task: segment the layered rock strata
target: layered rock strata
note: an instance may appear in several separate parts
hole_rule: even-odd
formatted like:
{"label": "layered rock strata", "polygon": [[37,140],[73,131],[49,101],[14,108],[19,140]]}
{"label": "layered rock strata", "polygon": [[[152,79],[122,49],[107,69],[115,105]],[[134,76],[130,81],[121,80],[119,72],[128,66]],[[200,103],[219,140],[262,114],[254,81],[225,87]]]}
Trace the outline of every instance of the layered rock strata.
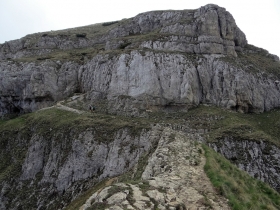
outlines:
{"label": "layered rock strata", "polygon": [[[262,112],[280,106],[279,78],[272,74],[267,75],[264,70],[256,65],[251,72],[252,64],[246,64],[242,58],[238,58],[235,50],[253,54],[258,52],[246,49],[247,40],[243,32],[237,27],[233,18],[226,10],[215,5],[207,5],[196,10],[168,11],[158,11],[143,13],[125,20],[54,32],[39,33],[0,45],[0,115],[30,112],[53,104],[78,92],[86,93],[89,100],[107,99],[109,105],[107,109],[112,113],[131,115],[139,115],[147,109],[162,109],[174,107],[186,110],[201,103],[208,103],[245,112]],[[272,62],[279,62],[273,56],[266,54]]]}
{"label": "layered rock strata", "polygon": [[39,63],[18,63],[11,61],[4,61],[0,63],[0,115],[11,113],[23,113],[33,111],[53,104],[78,92],[86,93],[89,100],[95,101],[101,99],[106,99],[109,103],[108,110],[113,113],[136,115],[148,109],[158,110],[173,107],[183,108],[185,110],[203,103],[216,105],[222,107],[245,112],[261,112],[270,110],[280,105],[280,89],[278,80],[274,77],[268,77],[261,73],[257,75],[225,61],[218,55],[191,56],[176,53],[172,54],[167,53],[147,51],[143,53],[137,49],[129,53],[125,53],[111,57],[107,55],[97,55],[83,65],[74,62],[46,61]]}

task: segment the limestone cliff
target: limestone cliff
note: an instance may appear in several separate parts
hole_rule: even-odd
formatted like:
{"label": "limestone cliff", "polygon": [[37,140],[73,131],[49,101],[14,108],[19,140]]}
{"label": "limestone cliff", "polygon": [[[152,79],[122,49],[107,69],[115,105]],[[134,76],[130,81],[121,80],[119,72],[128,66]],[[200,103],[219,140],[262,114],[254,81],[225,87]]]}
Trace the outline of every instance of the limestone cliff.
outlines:
{"label": "limestone cliff", "polygon": [[[117,176],[124,173],[136,164],[141,156],[150,152],[157,143],[162,131],[159,126],[146,126],[142,127],[138,125],[132,127],[133,123],[129,124],[120,118],[98,115],[79,114],[52,108],[46,110],[40,111],[31,116],[22,118],[22,122],[15,122],[10,125],[2,125],[1,132],[1,160],[0,169],[1,173],[0,180],[0,209],[56,209],[64,207],[74,198],[79,194],[89,188],[106,178]],[[61,119],[54,120],[60,115]]]}
{"label": "limestone cliff", "polygon": [[[155,11],[143,13],[129,19],[58,31],[54,31],[34,34],[0,45],[0,209],[63,209],[72,205],[74,209],[154,209],[173,209],[200,208],[229,209],[235,205],[226,192],[229,186],[213,188],[203,169],[206,159],[200,143],[205,143],[256,178],[266,182],[279,192],[280,179],[278,159],[279,155],[279,110],[272,113],[278,119],[268,123],[270,118],[261,114],[255,115],[257,120],[244,120],[237,112],[260,113],[280,107],[280,63],[278,57],[247,43],[245,35],[237,26],[232,15],[223,8],[210,4],[196,10],[166,11]],[[269,195],[278,198],[279,194],[267,187],[260,190],[260,195],[249,194],[253,204],[245,203],[249,210],[259,196],[266,199],[259,205],[268,209],[280,209],[280,198],[271,201]],[[233,185],[233,192],[242,195],[243,190]],[[88,106],[93,104],[96,108],[95,112],[89,112]],[[11,120],[5,120],[23,113],[30,113]],[[241,173],[237,168],[234,173]],[[224,111],[215,106],[229,110]]]}
{"label": "limestone cliff", "polygon": [[124,114],[141,115],[144,109],[162,109],[168,107],[173,107],[187,109],[202,103],[211,104],[245,112],[262,112],[280,106],[279,75],[280,64],[278,58],[263,50],[248,45],[244,33],[237,27],[233,18],[226,10],[215,5],[207,5],[196,10],[168,11],[158,11],[143,13],[129,19],[66,30],[28,35],[23,38],[0,45],[0,111],[1,115],[12,113],[23,113],[33,111],[53,104],[77,92],[87,93],[89,100],[108,99],[108,112]]}

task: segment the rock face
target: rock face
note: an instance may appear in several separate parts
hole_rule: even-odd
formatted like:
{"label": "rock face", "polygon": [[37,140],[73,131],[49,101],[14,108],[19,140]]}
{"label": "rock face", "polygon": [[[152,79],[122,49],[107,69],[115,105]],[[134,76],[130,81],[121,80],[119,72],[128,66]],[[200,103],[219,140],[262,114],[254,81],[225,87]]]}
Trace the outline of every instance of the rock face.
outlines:
{"label": "rock face", "polygon": [[[99,64],[99,58],[93,60],[88,64],[84,65],[80,84],[85,85],[81,87],[84,92],[96,92],[105,94],[110,101],[114,101],[124,95],[126,101],[130,100],[135,104],[143,108],[150,106],[158,107],[172,105],[177,105],[196,106],[201,103],[207,103],[236,110],[241,110],[245,112],[261,112],[271,109],[280,105],[280,90],[274,79],[267,79],[260,75],[257,77],[252,74],[246,72],[240,68],[232,66],[224,61],[220,60],[219,56],[210,55],[201,57],[194,61],[187,56],[179,54],[172,54],[147,52],[143,56],[137,51],[133,51],[129,54],[123,54],[115,60],[111,60],[104,64]],[[120,104],[126,103],[122,100]]]}
{"label": "rock face", "polygon": [[223,61],[219,56],[209,55],[191,60],[187,55],[147,52],[143,55],[138,51],[132,51],[131,53],[113,57],[110,59],[106,56],[97,56],[85,64],[81,66],[74,62],[68,62],[61,64],[51,61],[46,61],[40,64],[30,63],[22,63],[18,65],[10,61],[1,63],[2,72],[0,72],[1,90],[0,110],[2,114],[17,112],[21,113],[31,111],[48,106],[76,92],[85,92],[92,101],[100,98],[107,98],[113,105],[108,108],[114,113],[120,113],[124,111],[133,113],[134,110],[163,107],[181,105],[187,107],[196,106],[201,103],[207,103],[245,112],[262,112],[280,106],[280,92],[279,85],[274,78],[270,78],[260,75],[256,76],[240,68]]}
{"label": "rock face", "polygon": [[47,61],[39,64],[33,63],[17,63],[10,61],[5,62],[0,62],[0,90],[1,94],[0,105],[0,111],[1,115],[8,113],[19,113],[30,112],[53,104],[54,102],[71,95],[78,90],[78,84],[77,82],[79,65],[73,62],[69,62],[63,63],[59,62]]}
{"label": "rock face", "polygon": [[[111,29],[99,36],[88,36],[89,34],[82,35],[78,33],[79,28],[77,28],[74,39],[68,33],[55,35],[51,33],[44,33],[27,36],[19,40],[8,42],[0,46],[0,58],[18,58],[33,55],[42,55],[47,54],[57,49],[72,49],[90,47],[102,43],[106,45],[106,50],[115,48],[120,46],[124,41],[116,39],[133,35],[139,35],[148,34],[151,32],[156,32],[163,36],[166,40],[161,40],[136,43],[131,44],[154,49],[163,50],[177,51],[196,53],[209,53],[233,55],[236,56],[235,47],[244,47],[247,43],[244,33],[236,26],[235,21],[231,14],[224,9],[216,5],[210,4],[195,10],[169,11],[157,11],[144,13],[140,14],[135,17],[123,22],[118,23],[118,26]],[[98,31],[88,32],[91,33],[98,33]],[[79,30],[83,31],[82,26]]]}
{"label": "rock face", "polygon": [[[66,98],[77,92],[87,93],[88,99],[93,101],[107,98],[109,112],[122,114],[141,115],[141,110],[152,109],[163,109],[167,107],[179,107],[186,110],[201,103],[208,103],[245,112],[262,112],[280,106],[280,95],[278,77],[274,74],[263,74],[267,70],[261,68],[256,64],[246,63],[237,55],[236,51],[241,51],[248,56],[257,52],[253,50],[246,50],[247,43],[246,38],[242,31],[237,27],[233,18],[226,10],[215,5],[207,5],[196,10],[168,11],[157,11],[140,14],[130,19],[68,30],[30,35],[23,38],[0,45],[0,115],[29,112],[51,105],[55,102]],[[268,62],[278,63],[272,55],[267,54]],[[280,64],[275,66],[280,69]]]}
{"label": "rock face", "polygon": [[[210,183],[203,169],[205,163],[205,159],[198,145],[192,135],[187,136],[181,132],[175,131],[170,128],[162,128],[162,132],[156,149],[149,159],[142,175],[141,182],[130,184],[120,182],[93,193],[81,208],[81,210],[92,209],[103,205],[104,209],[132,209],[146,210],[159,209],[163,210],[172,209],[201,209],[210,207],[214,209],[230,209],[227,203],[227,200],[220,196],[214,189]],[[135,168],[142,167],[136,165]]]}
{"label": "rock face", "polygon": [[[7,179],[3,181],[1,176],[0,209],[26,209],[30,208],[35,209],[55,209],[63,207],[67,204],[77,195],[97,183],[106,178],[116,176],[124,173],[135,165],[143,154],[151,150],[157,143],[161,135],[162,131],[159,126],[154,126],[148,131],[144,129],[137,135],[130,135],[131,131],[127,128],[118,130],[112,135],[113,139],[108,138],[106,143],[105,137],[101,138],[103,142],[99,142],[100,136],[96,135],[94,130],[89,128],[85,131],[79,132],[75,130],[60,132],[52,132],[48,135],[35,132],[28,138],[24,138],[21,133],[12,138],[6,137],[10,134],[3,134],[1,138],[8,138],[10,142],[0,149],[10,155],[17,155],[8,148],[17,140],[16,147],[20,150],[26,148],[26,151],[21,151],[21,153],[25,153],[21,167],[18,171],[19,175],[11,175],[13,180]],[[29,199],[24,199],[25,194],[29,196]],[[10,171],[6,167],[5,170]]]}
{"label": "rock face", "polygon": [[280,149],[274,145],[270,143],[266,142],[260,142],[244,140],[238,140],[231,138],[227,138],[214,143],[209,144],[215,151],[220,153],[228,159],[230,160],[241,169],[248,172],[251,176],[263,181],[267,183],[279,192],[280,190],[280,165],[279,163]]}
{"label": "rock face", "polygon": [[[169,11],[158,11],[143,13],[129,19],[66,30],[34,34],[0,45],[0,116],[32,112],[43,108],[60,109],[75,113],[79,115],[88,114],[85,110],[78,110],[63,105],[62,101],[77,93],[83,93],[85,104],[97,104],[96,108],[109,113],[131,116],[149,116],[147,112],[164,111],[185,111],[200,104],[210,104],[242,112],[264,112],[280,106],[280,65],[279,58],[261,49],[248,45],[244,33],[237,27],[233,18],[225,9],[211,4],[195,10]],[[90,123],[87,128],[79,131],[79,119],[73,128],[61,127],[57,130],[52,130],[52,124],[43,118],[41,126],[31,121],[25,128],[5,129],[0,133],[1,151],[0,171],[4,170],[0,177],[0,209],[61,209],[71,202],[74,198],[100,181],[117,176],[131,170],[138,170],[139,158],[146,154],[152,154],[141,174],[144,183],[133,184],[119,183],[116,187],[122,191],[112,193],[114,186],[102,189],[93,195],[82,207],[93,207],[105,199],[111,209],[154,209],[183,209],[187,206],[204,208],[209,201],[215,209],[228,209],[226,201],[214,192],[203,172],[203,157],[198,154],[199,149],[193,141],[202,141],[203,137],[192,127],[192,133],[185,130],[185,134],[154,123],[147,129],[141,127],[140,131],[135,133],[135,124],[116,129],[106,130],[101,135]],[[209,145],[255,177],[265,181],[279,191],[279,165],[277,161],[280,152],[277,147],[263,142],[239,141],[229,138]],[[99,125],[113,119],[105,115],[106,121],[100,121]],[[147,184],[151,187],[144,192],[141,188]],[[177,125],[179,130],[183,130],[183,125]],[[203,180],[205,185],[198,185]],[[205,189],[207,194],[200,194]],[[43,117],[49,117],[47,112]],[[85,116],[85,123],[89,121]]]}

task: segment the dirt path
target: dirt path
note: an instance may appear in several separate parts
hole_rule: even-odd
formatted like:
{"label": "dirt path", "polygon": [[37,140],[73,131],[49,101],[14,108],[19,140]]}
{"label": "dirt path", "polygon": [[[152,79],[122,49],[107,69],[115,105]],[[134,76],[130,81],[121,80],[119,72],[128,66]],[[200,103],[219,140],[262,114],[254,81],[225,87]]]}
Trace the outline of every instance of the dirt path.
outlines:
{"label": "dirt path", "polygon": [[[56,108],[62,110],[64,110],[72,112],[79,114],[81,114],[85,112],[86,111],[82,111],[77,109],[72,108],[62,104],[65,101],[60,101],[58,102],[54,105],[49,107],[43,108],[37,111],[48,110],[46,109]],[[71,100],[78,100],[83,96],[85,95],[83,94],[75,97],[71,97],[74,98]]]}
{"label": "dirt path", "polygon": [[60,104],[63,102],[61,101],[57,103],[55,107],[59,109],[68,111],[73,112],[79,114],[85,113],[83,112],[85,111],[81,111],[77,109],[71,108],[67,106]]}

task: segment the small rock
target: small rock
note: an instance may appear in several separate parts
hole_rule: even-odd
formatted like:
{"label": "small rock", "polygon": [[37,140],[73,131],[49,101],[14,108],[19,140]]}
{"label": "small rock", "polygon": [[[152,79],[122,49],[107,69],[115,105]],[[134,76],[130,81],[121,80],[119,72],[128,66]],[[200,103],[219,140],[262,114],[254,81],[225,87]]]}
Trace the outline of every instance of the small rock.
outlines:
{"label": "small rock", "polygon": [[115,204],[120,203],[126,199],[127,195],[127,194],[123,192],[118,192],[120,193],[117,193],[113,195],[107,199],[108,204]]}

